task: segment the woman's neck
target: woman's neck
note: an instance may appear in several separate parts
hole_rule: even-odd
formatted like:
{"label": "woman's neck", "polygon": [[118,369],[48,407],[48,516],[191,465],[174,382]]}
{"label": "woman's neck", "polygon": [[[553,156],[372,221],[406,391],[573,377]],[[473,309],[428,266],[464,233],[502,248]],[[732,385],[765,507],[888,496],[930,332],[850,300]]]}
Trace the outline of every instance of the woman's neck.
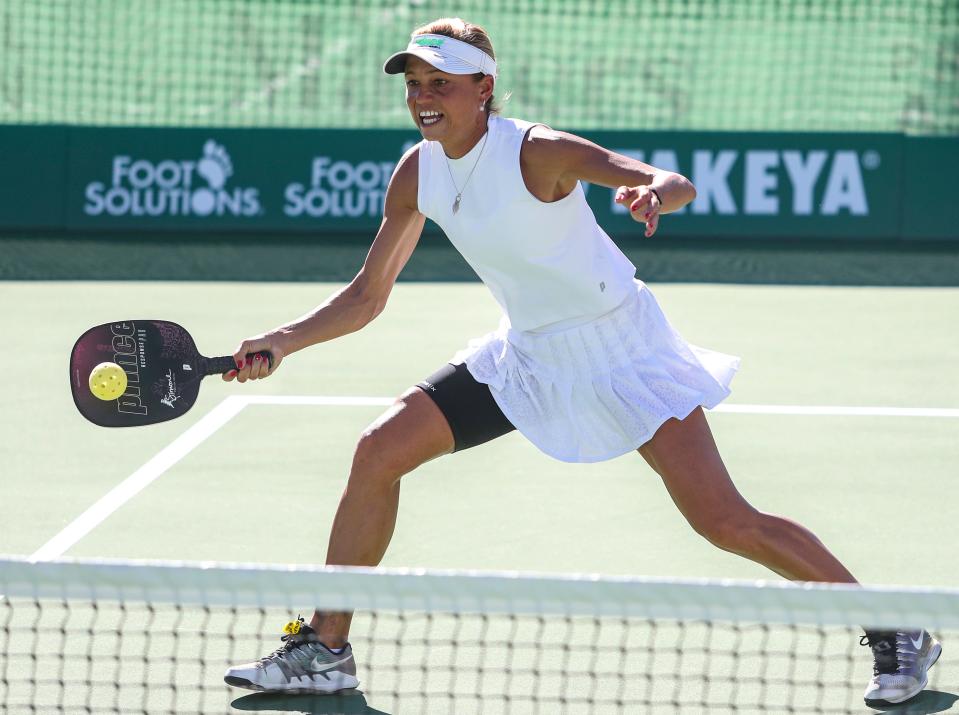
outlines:
{"label": "woman's neck", "polygon": [[468,137],[461,141],[455,141],[441,142],[444,152],[449,159],[459,159],[467,155],[479,142],[482,139],[488,128],[488,118],[484,115],[483,120],[476,123]]}

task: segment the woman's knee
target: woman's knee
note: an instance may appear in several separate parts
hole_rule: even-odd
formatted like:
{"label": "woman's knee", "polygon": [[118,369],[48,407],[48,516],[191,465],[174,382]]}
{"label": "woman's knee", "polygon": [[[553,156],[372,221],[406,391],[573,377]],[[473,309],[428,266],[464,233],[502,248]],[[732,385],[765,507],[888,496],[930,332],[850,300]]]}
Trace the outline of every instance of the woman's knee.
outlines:
{"label": "woman's knee", "polygon": [[390,451],[394,448],[390,441],[374,423],[366,428],[359,437],[354,450],[350,481],[361,479],[365,482],[374,479],[388,484],[397,480],[403,475],[399,473],[398,467],[390,456]]}
{"label": "woman's knee", "polygon": [[[365,482],[372,481],[382,486],[390,486],[399,480],[402,476],[423,463],[452,449],[452,437],[444,434],[449,431],[444,419],[430,399],[415,388],[399,398],[393,405],[362,432],[355,447],[350,480],[360,479]],[[443,422],[438,424],[437,415]]]}
{"label": "woman's knee", "polygon": [[749,555],[760,549],[764,538],[764,515],[750,506],[745,506],[732,512],[711,514],[708,518],[689,521],[695,531],[715,546],[726,551],[742,555]]}

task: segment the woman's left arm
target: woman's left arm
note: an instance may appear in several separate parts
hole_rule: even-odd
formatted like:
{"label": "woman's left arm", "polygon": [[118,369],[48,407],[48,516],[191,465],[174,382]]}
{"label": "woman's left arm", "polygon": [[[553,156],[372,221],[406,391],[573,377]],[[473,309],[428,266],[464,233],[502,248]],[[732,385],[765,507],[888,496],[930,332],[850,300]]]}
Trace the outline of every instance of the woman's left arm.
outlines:
{"label": "woman's left arm", "polygon": [[646,236],[651,236],[657,228],[659,215],[676,211],[692,201],[696,195],[695,187],[686,177],[674,172],[662,170],[637,160],[608,150],[579,136],[538,126],[531,131],[528,140],[529,157],[540,171],[546,171],[556,177],[557,185],[572,187],[579,180],[616,189],[616,201],[628,209],[634,220],[647,224]]}

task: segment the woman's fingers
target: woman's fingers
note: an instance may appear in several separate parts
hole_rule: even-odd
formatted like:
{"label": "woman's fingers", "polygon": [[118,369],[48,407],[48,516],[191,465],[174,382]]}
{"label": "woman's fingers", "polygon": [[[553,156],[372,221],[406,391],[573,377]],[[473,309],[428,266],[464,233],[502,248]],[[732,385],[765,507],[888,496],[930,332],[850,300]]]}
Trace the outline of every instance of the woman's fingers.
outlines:
{"label": "woman's fingers", "polygon": [[615,192],[615,201],[626,208],[630,213],[631,217],[638,222],[646,224],[647,228],[645,234],[648,237],[653,235],[658,227],[660,206],[653,193],[645,186],[629,187],[620,185]]}
{"label": "woman's fingers", "polygon": [[627,208],[631,202],[636,198],[638,194],[637,187],[619,186],[616,192],[615,202]]}
{"label": "woman's fingers", "polygon": [[645,237],[651,237],[655,232],[658,227],[659,219],[660,214],[658,210],[652,210],[646,221],[646,227]]}
{"label": "woman's fingers", "polygon": [[645,237],[653,236],[658,227],[660,212],[660,205],[658,200],[654,198],[655,194],[645,186],[631,187],[622,186],[617,189],[615,196],[615,201],[628,209],[632,218],[638,222],[646,224]]}
{"label": "woman's fingers", "polygon": [[264,351],[255,353],[248,354],[237,364],[242,366],[225,374],[223,378],[229,381],[231,373],[238,382],[243,383],[249,380],[263,379],[271,374],[270,362]]}
{"label": "woman's fingers", "polygon": [[267,377],[269,373],[269,361],[263,353],[256,353],[250,357],[250,375],[249,379],[261,379]]}
{"label": "woman's fingers", "polygon": [[630,205],[630,212],[636,220],[641,220],[640,214],[643,214],[643,219],[646,212],[643,210],[651,206],[652,194],[647,190],[643,190],[635,200]]}
{"label": "woman's fingers", "polygon": [[248,356],[266,347],[265,341],[259,340],[243,340],[233,354],[234,361],[238,370],[242,370],[249,362]]}
{"label": "woman's fingers", "polygon": [[242,383],[248,380],[262,379],[272,374],[278,366],[283,357],[281,348],[268,338],[255,338],[242,341],[232,356],[237,367],[224,374],[222,379],[229,381],[234,379]]}

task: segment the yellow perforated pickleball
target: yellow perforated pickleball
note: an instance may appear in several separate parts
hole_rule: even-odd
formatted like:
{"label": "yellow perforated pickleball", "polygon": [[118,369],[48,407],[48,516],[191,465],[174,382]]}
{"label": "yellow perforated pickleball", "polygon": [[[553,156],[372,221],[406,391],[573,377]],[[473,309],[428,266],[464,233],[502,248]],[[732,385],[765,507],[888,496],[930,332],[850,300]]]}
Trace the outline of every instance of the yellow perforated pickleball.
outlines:
{"label": "yellow perforated pickleball", "polygon": [[90,389],[94,396],[102,400],[108,401],[117,399],[124,394],[127,386],[127,376],[123,368],[113,362],[104,362],[96,366],[92,371],[89,378]]}

